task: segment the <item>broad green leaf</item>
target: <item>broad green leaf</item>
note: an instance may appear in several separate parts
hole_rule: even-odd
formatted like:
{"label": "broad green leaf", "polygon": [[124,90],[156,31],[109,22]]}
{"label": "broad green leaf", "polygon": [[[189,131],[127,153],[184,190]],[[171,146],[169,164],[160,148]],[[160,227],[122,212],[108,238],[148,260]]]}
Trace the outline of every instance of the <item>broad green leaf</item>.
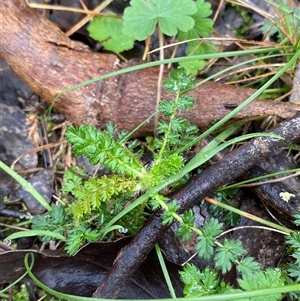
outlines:
{"label": "broad green leaf", "polygon": [[206,61],[204,60],[191,60],[187,61],[184,61],[179,63],[180,65],[186,69],[188,74],[197,75],[198,71],[202,69],[205,65]]}
{"label": "broad green leaf", "polygon": [[102,43],[106,50],[112,51],[116,53],[119,53],[133,48],[135,38],[131,35],[127,35],[122,32],[123,24],[124,20],[111,17],[104,17],[100,16],[94,18],[91,22],[88,28],[89,33],[92,38]]}
{"label": "broad green leaf", "polygon": [[[195,23],[194,27],[188,31],[185,32],[179,31],[178,36],[178,41],[186,41],[203,37],[208,37],[213,31],[213,20],[210,18],[208,18],[212,13],[211,7],[209,3],[204,0],[199,0],[196,2],[197,8],[197,13],[191,17],[194,19]],[[211,43],[207,44],[198,40],[188,42],[186,52],[187,56],[194,55],[198,55],[212,53],[216,52],[215,46]],[[191,61],[185,61],[180,63],[180,66],[182,66],[187,70],[188,74],[196,74],[199,69],[203,68],[205,64],[204,60],[196,60]]]}
{"label": "broad green leaf", "polygon": [[127,35],[133,35],[138,40],[145,40],[148,36],[153,34],[157,23],[161,31],[165,34],[170,36],[177,35],[178,30],[185,32],[193,28],[195,22],[191,16],[198,11],[194,2],[190,0],[131,0],[131,6],[126,8],[124,12],[124,20],[123,33]]}
{"label": "broad green leaf", "polygon": [[193,28],[185,32],[180,32],[179,35],[179,40],[184,40],[194,38],[196,38],[200,36],[202,37],[206,37],[210,35],[213,31],[213,20],[209,17],[212,13],[211,7],[210,3],[206,2],[204,1],[206,0],[198,0],[196,3],[197,9],[197,13],[192,16],[193,20],[194,20],[195,24]]}

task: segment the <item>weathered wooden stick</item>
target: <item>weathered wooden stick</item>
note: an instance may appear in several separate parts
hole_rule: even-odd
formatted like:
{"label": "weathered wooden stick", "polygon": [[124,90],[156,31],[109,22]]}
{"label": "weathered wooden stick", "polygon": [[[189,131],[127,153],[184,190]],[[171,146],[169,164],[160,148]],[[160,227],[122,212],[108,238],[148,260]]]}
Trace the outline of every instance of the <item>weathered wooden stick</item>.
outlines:
{"label": "weathered wooden stick", "polygon": [[[81,43],[72,41],[54,24],[46,19],[36,11],[27,6],[24,0],[6,0],[1,3],[0,16],[0,29],[1,57],[30,88],[49,103],[52,103],[56,95],[64,89],[82,82],[119,69],[123,67],[116,56],[112,54],[94,53]],[[158,70],[158,66],[99,81],[63,95],[53,106],[74,124],[89,123],[103,129],[108,121],[115,123],[119,129],[132,130],[155,111]],[[239,88],[217,83],[210,82],[202,85],[194,90],[190,94],[196,97],[196,108],[183,114],[191,122],[205,129],[210,123],[220,119],[231,111],[224,105],[234,103],[239,104],[252,94],[253,90]],[[266,101],[257,100],[238,114],[237,118],[267,115],[277,115],[283,118],[291,117],[300,109],[299,105],[276,103],[270,104]],[[154,122],[152,121],[144,125],[138,134],[143,135],[153,132]],[[164,91],[162,96],[164,99],[167,95]]]}

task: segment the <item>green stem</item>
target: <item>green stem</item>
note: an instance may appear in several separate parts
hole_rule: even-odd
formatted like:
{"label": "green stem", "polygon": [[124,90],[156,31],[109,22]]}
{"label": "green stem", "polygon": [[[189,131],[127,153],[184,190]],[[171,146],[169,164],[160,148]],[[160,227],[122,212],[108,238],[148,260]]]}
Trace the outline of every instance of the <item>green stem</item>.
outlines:
{"label": "green stem", "polygon": [[165,133],[163,143],[160,149],[159,154],[157,160],[158,162],[162,159],[165,149],[167,145],[169,136],[172,130],[172,122],[175,117],[177,111],[177,107],[180,95],[179,92],[178,92],[174,101],[175,105],[173,114],[170,117],[168,128],[167,132]]}
{"label": "green stem", "polygon": [[283,68],[279,70],[277,74],[276,74],[267,82],[260,88],[256,91],[248,98],[241,104],[231,112],[215,124],[208,129],[208,130],[181,149],[180,148],[179,152],[183,152],[191,147],[206,137],[219,128],[247,106],[258,97],[264,91],[272,84],[278,79],[297,61],[300,56],[300,48],[286,64]]}
{"label": "green stem", "polygon": [[0,160],[0,168],[2,169],[18,182],[22,187],[25,190],[29,193],[44,207],[49,211],[53,210],[52,209],[50,205],[47,202],[35,188],[26,180],[18,174],[12,169]]}
{"label": "green stem", "polygon": [[[242,299],[249,299],[249,298],[266,296],[274,294],[282,294],[290,292],[295,292],[300,291],[300,284],[293,284],[279,287],[276,287],[265,289],[237,292],[219,295],[212,295],[201,297],[189,297],[188,300],[191,301],[224,301]],[[54,290],[50,288],[37,279],[33,274],[31,270],[31,266],[29,266],[28,259],[30,255],[33,257],[33,254],[27,253],[24,259],[24,264],[27,272],[31,279],[40,287],[47,292],[57,297],[65,300],[80,301],[111,301],[111,299],[104,299],[85,297],[71,295],[62,293]],[[174,301],[174,298],[164,298],[166,299],[161,299],[161,301]],[[186,298],[177,298],[176,301],[186,301]],[[146,299],[143,301],[152,301],[152,299]]]}
{"label": "green stem", "polygon": [[173,299],[175,299],[177,298],[176,295],[174,288],[171,281],[169,273],[164,260],[161,250],[158,244],[156,242],[155,247],[155,248],[160,264],[161,268],[163,272],[164,277],[168,287],[170,294]]}
{"label": "green stem", "polygon": [[57,95],[53,101],[55,103],[57,99],[58,99],[64,94],[75,90],[96,82],[107,78],[127,73],[139,70],[156,66],[163,64],[167,64],[185,61],[198,60],[210,59],[230,57],[235,57],[243,55],[267,53],[274,52],[275,50],[279,51],[287,47],[272,47],[270,48],[256,49],[237,51],[219,53],[198,55],[194,56],[187,56],[161,60],[142,64],[126,68],[116,71],[108,73],[80,83],[76,85],[70,87],[63,90]]}
{"label": "green stem", "polygon": [[[162,65],[159,65],[159,74],[157,84],[157,93],[156,106],[156,110],[154,111],[158,111],[159,105],[161,98],[162,81],[163,77],[164,68],[164,64],[160,64]],[[164,39],[163,34],[158,25],[157,30],[158,30],[159,44],[160,49],[159,52],[159,57],[162,62],[164,59],[164,48],[163,50],[164,43]],[[155,123],[154,128],[156,133],[159,119],[159,114],[158,114],[156,115],[155,116]]]}
{"label": "green stem", "polygon": [[[174,176],[172,176],[161,184],[154,187],[150,189],[131,204],[127,207],[109,222],[106,227],[109,227],[115,223],[123,216],[133,209],[149,199],[149,195],[154,195],[169,185],[180,179],[194,168],[196,168],[211,158],[207,156],[202,160],[196,160],[199,162],[193,162],[196,164],[188,164]],[[284,67],[265,84],[258,90],[233,111],[234,114],[230,114],[224,117],[221,121],[217,123],[204,133],[197,139],[199,141],[206,137],[222,125],[241,110],[255,99],[269,86],[275,81],[291,66],[296,62],[300,55],[300,48],[297,52]],[[222,150],[216,147],[215,150],[219,151]]]}
{"label": "green stem", "polygon": [[[219,189],[218,191],[223,191],[227,189],[236,188],[238,188],[246,184],[251,183],[265,179],[269,179],[269,178],[281,175],[285,175],[291,173],[297,173],[300,172],[300,168],[295,168],[297,169],[293,169],[280,171],[273,173],[268,174],[253,178],[236,183],[229,185],[227,185]],[[269,180],[265,181],[257,183],[259,185],[267,184],[270,181],[267,181]],[[296,176],[296,174],[295,175],[292,176]],[[280,179],[281,178],[277,179],[280,180]]]}
{"label": "green stem", "polygon": [[205,200],[210,203],[214,205],[218,206],[225,209],[238,214],[247,218],[255,221],[273,228],[282,231],[288,235],[288,234],[292,232],[292,230],[290,229],[271,222],[246,212],[238,209],[229,205],[219,202],[217,200],[207,197],[206,196]]}

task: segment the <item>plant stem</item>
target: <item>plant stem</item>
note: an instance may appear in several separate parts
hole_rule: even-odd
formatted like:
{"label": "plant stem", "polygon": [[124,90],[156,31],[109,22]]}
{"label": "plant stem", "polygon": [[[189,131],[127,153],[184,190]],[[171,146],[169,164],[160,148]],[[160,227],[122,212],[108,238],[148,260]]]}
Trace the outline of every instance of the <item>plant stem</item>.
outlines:
{"label": "plant stem", "polygon": [[204,199],[208,202],[212,204],[220,207],[238,214],[247,218],[255,221],[268,226],[279,230],[282,231],[288,235],[288,234],[292,232],[292,230],[290,229],[271,222],[246,212],[238,209],[226,204],[219,202],[214,199],[209,197],[205,197]]}
{"label": "plant stem", "polygon": [[158,163],[162,158],[166,147],[168,143],[168,139],[170,134],[172,130],[173,124],[172,122],[175,117],[176,114],[179,97],[180,96],[179,92],[178,92],[174,101],[175,105],[174,109],[174,113],[170,116],[169,124],[168,125],[168,129],[164,136],[163,141],[163,143],[160,149],[159,154],[157,159]]}
{"label": "plant stem", "polygon": [[196,139],[188,144],[179,151],[183,152],[203,139],[216,130],[226,122],[230,120],[232,118],[239,112],[243,109],[253,101],[264,91],[279,78],[299,59],[300,55],[300,48],[286,64],[284,67],[279,70],[277,74],[276,74],[260,88],[256,91],[247,99],[241,104],[231,112],[211,127],[205,132]]}
{"label": "plant stem", "polygon": [[53,210],[52,209],[50,205],[47,202],[35,188],[26,180],[18,174],[12,169],[3,162],[0,159],[0,168],[2,169],[18,182],[22,187],[25,190],[29,193],[43,206],[49,211]]}
{"label": "plant stem", "polygon": [[[158,111],[159,105],[161,98],[161,85],[163,77],[164,68],[164,64],[161,64],[159,67],[159,73],[157,85],[157,91],[156,110],[154,111]],[[160,46],[159,54],[160,60],[163,61],[164,59],[164,48],[163,50],[164,43],[163,34],[159,27],[157,27],[159,40],[159,48]],[[154,133],[156,133],[158,124],[159,117],[159,113],[155,115],[155,120]]]}

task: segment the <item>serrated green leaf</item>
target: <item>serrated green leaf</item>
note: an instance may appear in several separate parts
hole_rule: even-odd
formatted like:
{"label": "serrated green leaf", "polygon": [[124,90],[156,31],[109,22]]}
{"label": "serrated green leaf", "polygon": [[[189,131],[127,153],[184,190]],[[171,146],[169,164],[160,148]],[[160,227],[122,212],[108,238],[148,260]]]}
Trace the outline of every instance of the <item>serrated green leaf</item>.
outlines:
{"label": "serrated green leaf", "polygon": [[89,242],[97,241],[100,235],[100,232],[99,231],[88,228],[84,233],[84,238]]}
{"label": "serrated green leaf", "polygon": [[181,271],[179,272],[181,279],[184,284],[188,284],[197,283],[199,282],[201,277],[201,273],[199,269],[194,265],[189,263],[187,263],[184,267],[183,271]]}
{"label": "serrated green leaf", "polygon": [[180,237],[183,243],[187,243],[188,242],[191,240],[192,230],[187,224],[183,224],[179,226],[179,228],[175,231],[176,236]]}
{"label": "serrated green leaf", "polygon": [[295,225],[300,226],[300,213],[298,213],[294,215],[295,221]]}
{"label": "serrated green leaf", "polygon": [[106,129],[110,136],[113,137],[115,137],[113,136],[117,133],[116,132],[117,129],[115,124],[111,122],[108,122],[106,126]]}
{"label": "serrated green leaf", "polygon": [[296,279],[294,280],[300,282],[300,266],[295,264],[289,264],[288,275],[293,278]]}
{"label": "serrated green leaf", "polygon": [[214,294],[216,290],[218,285],[219,285],[218,274],[216,271],[212,270],[208,267],[206,267],[203,272],[202,278],[202,282],[207,293],[208,294]]}
{"label": "serrated green leaf", "polygon": [[[33,230],[49,231],[63,235],[64,233],[64,229],[66,221],[66,212],[64,207],[60,202],[58,205],[54,204],[51,205],[52,210],[48,213],[44,215],[38,215],[34,217],[31,221]],[[43,241],[48,243],[49,242],[54,239],[52,238],[54,237],[44,235],[42,239]]]}
{"label": "serrated green leaf", "polygon": [[198,251],[198,256],[201,258],[205,259],[209,259],[212,257],[213,253],[213,249],[215,241],[214,239],[208,238],[201,236],[197,239],[199,239],[199,241],[196,246],[196,250]]}
{"label": "serrated green leaf", "polygon": [[[264,272],[260,271],[254,272],[252,274],[244,275],[242,279],[238,279],[238,282],[241,288],[246,291],[254,291],[258,289],[263,289],[275,287],[279,287],[284,285],[284,277],[282,273],[279,269],[268,269]],[[282,293],[272,294],[268,295],[268,301],[277,301],[282,300]],[[251,301],[265,301],[267,297],[255,297],[251,298]]]}
{"label": "serrated green leaf", "polygon": [[178,109],[181,110],[187,110],[193,108],[195,105],[195,97],[190,96],[188,95],[184,95],[180,97],[179,96],[178,103]]}
{"label": "serrated green leaf", "polygon": [[183,157],[177,154],[173,154],[163,160],[158,161],[154,162],[154,163],[149,172],[149,173],[151,177],[151,181],[150,185],[157,185],[172,175],[176,174],[182,167],[183,165]]}
{"label": "serrated green leaf", "polygon": [[[174,114],[176,109],[176,105],[174,101],[162,100],[164,101],[160,101],[159,106],[159,112],[165,116],[168,117]],[[168,128],[168,124],[167,127],[163,127],[166,129]],[[163,130],[162,132],[164,132]]]}
{"label": "serrated green leaf", "polygon": [[210,295],[215,294],[218,288],[219,284],[218,273],[212,270],[208,267],[201,272],[196,266],[191,264],[187,264],[184,268],[183,271],[179,272],[182,281],[185,285],[184,290],[184,295],[187,297],[198,297],[206,295]]}
{"label": "serrated green leaf", "polygon": [[179,29],[184,32],[194,27],[195,21],[189,16],[197,13],[197,8],[194,2],[190,0],[133,0],[130,2],[131,6],[126,8],[124,12],[124,20],[123,33],[129,35],[133,35],[138,41],[145,40],[148,36],[153,34],[157,23],[161,31],[165,34],[171,36],[176,35]]}
{"label": "serrated green leaf", "polygon": [[100,42],[105,48],[107,50],[117,53],[119,53],[133,48],[135,39],[132,35],[127,35],[122,32],[123,24],[124,20],[108,16],[97,16],[99,17],[94,17],[87,29],[89,31],[89,35],[94,39]]}
{"label": "serrated green leaf", "polygon": [[237,270],[243,275],[245,275],[253,273],[253,271],[256,271],[260,269],[260,266],[258,262],[252,257],[246,257],[241,260],[240,260],[238,265],[237,266]]}
{"label": "serrated green leaf", "polygon": [[224,246],[218,246],[216,253],[215,259],[216,267],[222,271],[222,273],[226,273],[227,272],[231,269],[232,265],[232,263],[238,259],[241,256],[246,254],[246,251],[242,245],[240,241],[225,239],[223,245]]}
{"label": "serrated green leaf", "polygon": [[58,205],[52,204],[52,211],[49,212],[49,215],[52,219],[51,223],[52,223],[58,226],[59,225],[64,225],[66,221],[66,213],[65,208],[60,202]]}
{"label": "serrated green leaf", "polygon": [[213,21],[211,18],[207,18],[212,14],[211,6],[209,2],[205,2],[205,0],[197,0],[196,3],[197,9],[197,13],[192,16],[194,20],[195,24],[193,28],[188,31],[184,32],[179,32],[178,37],[179,40],[182,41],[190,39],[198,38],[199,36],[202,37],[208,37],[213,31]]}
{"label": "serrated green leaf", "polygon": [[195,87],[196,84],[195,77],[188,75],[187,74],[185,69],[180,67],[172,70],[170,74],[169,78],[165,79],[163,83],[163,88],[167,90],[170,93],[176,93],[185,92],[190,90]]}
{"label": "serrated green leaf", "polygon": [[[216,47],[212,43],[199,41],[193,39],[198,39],[201,37],[208,37],[213,31],[213,21],[211,18],[207,18],[212,14],[210,3],[206,2],[203,0],[199,0],[196,2],[197,8],[197,13],[191,17],[195,20],[195,25],[190,31],[184,32],[179,31],[178,36],[178,41],[185,41],[194,40],[187,43],[186,56],[195,55],[207,54],[216,52]],[[199,69],[203,68],[205,64],[205,60],[192,60],[188,61],[180,62],[180,66],[184,67],[187,71],[188,74],[196,75]]]}
{"label": "serrated green leaf", "polygon": [[[209,212],[215,217],[219,217],[220,215],[224,218],[225,224],[230,226],[231,227],[235,226],[240,220],[240,215],[229,210],[227,210],[221,207],[213,205],[209,205]],[[236,197],[237,190],[235,189],[236,190],[231,189],[233,190],[228,190],[220,191],[216,193],[215,198],[216,200],[225,204],[229,204],[229,205],[233,202],[229,201],[233,199]]]}
{"label": "serrated green leaf", "polygon": [[79,249],[83,242],[83,235],[84,235],[81,229],[73,229],[75,230],[70,230],[68,233],[68,238],[65,249],[69,255],[71,255],[73,254]]}
{"label": "serrated green leaf", "polygon": [[300,250],[300,232],[291,232],[290,235],[286,236],[286,242],[295,248],[299,248]]}
{"label": "serrated green leaf", "polygon": [[187,224],[188,226],[193,227],[194,225],[195,220],[195,216],[192,210],[190,209],[186,211],[185,211],[182,217],[183,221],[183,223]]}
{"label": "serrated green leaf", "polygon": [[296,259],[295,262],[297,264],[300,266],[300,249],[298,249],[294,250],[294,251],[291,255],[292,257]]}
{"label": "serrated green leaf", "polygon": [[108,169],[118,174],[125,174],[130,177],[135,178],[142,175],[140,171],[144,168],[139,160],[129,150],[125,149],[121,143],[117,141],[115,141],[108,131],[103,131],[96,129],[90,125],[82,125],[77,128],[69,126],[66,131],[65,136],[68,142],[72,144],[72,150],[78,155],[83,155],[87,157],[92,164],[96,164],[101,163]]}
{"label": "serrated green leaf", "polygon": [[49,215],[37,215],[31,219],[32,229],[35,230],[51,230],[51,227],[48,221],[49,219]]}
{"label": "serrated green leaf", "polygon": [[83,180],[83,175],[84,177],[85,172],[83,169],[75,168],[73,166],[73,168],[65,170],[64,175],[64,183],[62,189],[63,192],[66,193],[72,192],[72,191],[80,186]]}
{"label": "serrated green leaf", "polygon": [[220,235],[222,231],[222,228],[223,224],[218,222],[219,221],[213,218],[212,219],[204,224],[202,230],[202,235],[198,237],[199,242],[197,243],[196,248],[198,252],[199,257],[206,259],[210,259],[213,254],[213,247],[215,243],[216,239],[216,237]]}
{"label": "serrated green leaf", "polygon": [[203,236],[217,238],[215,237],[219,236],[222,232],[223,223],[219,223],[217,219],[211,218],[208,222],[204,223],[202,230]]}
{"label": "serrated green leaf", "polygon": [[168,212],[164,212],[161,216],[163,226],[164,225],[171,225],[173,223],[174,219],[174,218],[172,214],[173,213]]}
{"label": "serrated green leaf", "polygon": [[[174,219],[174,218],[173,214],[177,212],[179,210],[180,206],[178,205],[176,200],[172,200],[172,201],[168,203],[168,211],[165,211],[161,216],[162,222],[164,225],[168,225],[172,223]],[[158,197],[162,197],[160,196],[158,195]]]}

